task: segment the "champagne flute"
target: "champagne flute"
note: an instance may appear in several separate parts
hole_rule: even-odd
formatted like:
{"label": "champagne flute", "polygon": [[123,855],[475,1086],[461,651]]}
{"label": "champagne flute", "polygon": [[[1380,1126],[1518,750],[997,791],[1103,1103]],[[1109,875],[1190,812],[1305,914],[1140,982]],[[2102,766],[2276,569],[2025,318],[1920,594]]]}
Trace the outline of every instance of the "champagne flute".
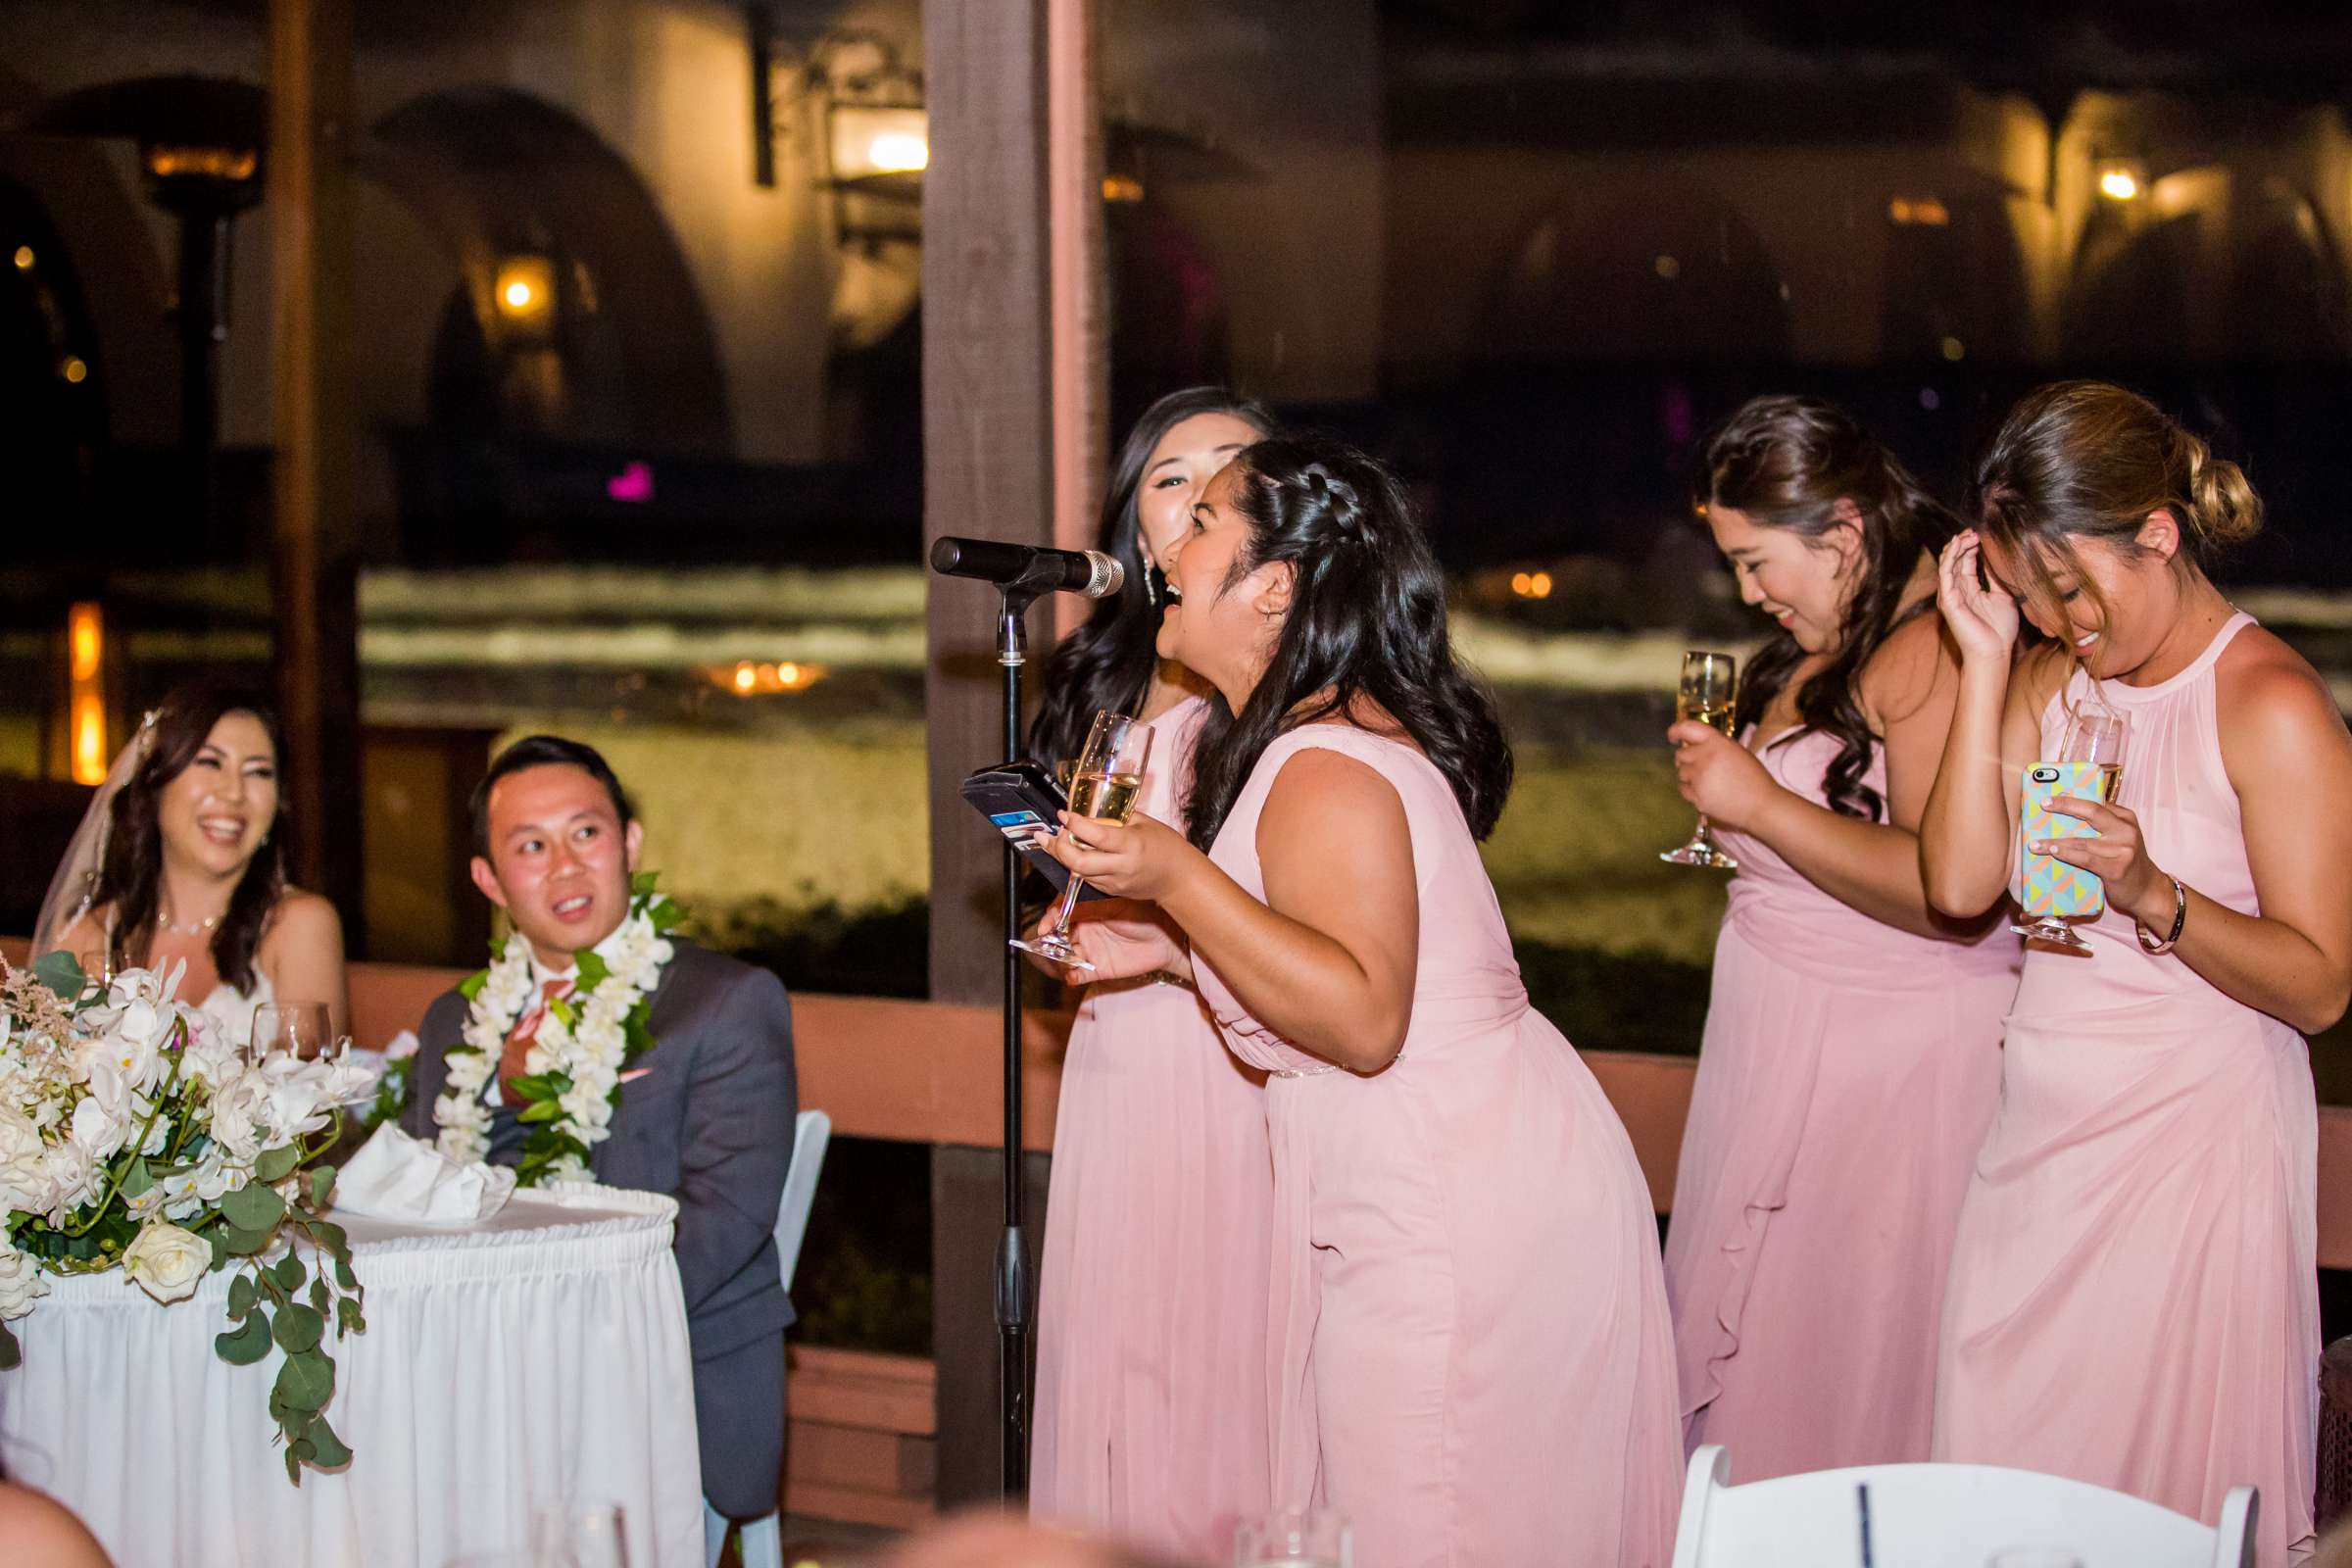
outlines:
{"label": "champagne flute", "polygon": [[1241,1522],[1236,1534],[1235,1562],[1238,1568],[1351,1568],[1351,1531],[1340,1514],[1326,1509],[1287,1510]]}
{"label": "champagne flute", "polygon": [[[1068,792],[1072,814],[1126,823],[1140,803],[1142,782],[1153,733],[1149,726],[1130,716],[1106,711],[1097,714],[1072,775]],[[1034,940],[1014,940],[1009,945],[1077,970],[1092,972],[1093,968],[1067,935],[1068,922],[1083,884],[1082,877],[1070,876],[1052,913]]]}
{"label": "champagne flute", "polygon": [[250,1065],[260,1066],[271,1053],[284,1053],[304,1061],[318,1056],[328,1047],[330,1022],[327,1004],[316,1002],[272,1002],[260,1004],[254,1011],[246,1059]]}
{"label": "champagne flute", "polygon": [[[2094,763],[2098,773],[2090,797],[2111,805],[2119,800],[2123,756],[2130,729],[2128,715],[2097,704],[2095,696],[2073,713],[2063,739],[2058,763]],[[2010,930],[2029,939],[2085,953],[2093,950],[2077,932],[2069,919],[2046,912],[2030,920],[2012,922]],[[2096,920],[2099,910],[2084,918]]]}
{"label": "champagne flute", "polygon": [[[1677,715],[1680,720],[1698,720],[1731,737],[1734,733],[1737,685],[1736,661],[1732,655],[1705,651],[1689,651],[1684,657],[1677,696]],[[1659,858],[1670,863],[1730,870],[1739,868],[1737,859],[1714,845],[1706,818],[1700,813],[1692,838],[1677,849],[1662,853]]]}

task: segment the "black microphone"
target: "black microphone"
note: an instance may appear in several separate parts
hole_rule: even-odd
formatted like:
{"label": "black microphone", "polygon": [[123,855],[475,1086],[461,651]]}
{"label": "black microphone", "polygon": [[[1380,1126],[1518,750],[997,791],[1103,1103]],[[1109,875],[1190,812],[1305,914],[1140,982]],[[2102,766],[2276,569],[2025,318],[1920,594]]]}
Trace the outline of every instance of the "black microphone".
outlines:
{"label": "black microphone", "polygon": [[930,553],[931,566],[940,573],[983,580],[1004,587],[1021,587],[1036,591],[1073,591],[1095,600],[1116,593],[1124,583],[1124,565],[1111,556],[1092,551],[1075,552],[998,541],[943,536],[935,541]]}

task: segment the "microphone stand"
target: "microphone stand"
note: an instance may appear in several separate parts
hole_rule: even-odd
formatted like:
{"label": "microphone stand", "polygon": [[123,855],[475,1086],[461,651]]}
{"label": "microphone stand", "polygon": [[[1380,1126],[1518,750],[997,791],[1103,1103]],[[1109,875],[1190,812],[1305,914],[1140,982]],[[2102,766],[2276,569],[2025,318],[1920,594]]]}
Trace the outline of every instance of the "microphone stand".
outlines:
{"label": "microphone stand", "polygon": [[[995,1313],[1000,1335],[1000,1399],[1003,1495],[1009,1501],[1026,1494],[1029,1453],[1028,1373],[1034,1294],[1023,1232],[1023,1115],[1021,958],[1010,944],[1020,936],[1019,854],[1007,840],[1004,849],[1003,1050],[1004,1095],[1003,1228],[996,1267]],[[1020,680],[1026,658],[1025,612],[1039,596],[1057,587],[1055,565],[1041,561],[1011,582],[1000,585],[1001,603],[997,633],[997,660],[1003,672],[1004,760],[1017,760],[1023,753]]]}

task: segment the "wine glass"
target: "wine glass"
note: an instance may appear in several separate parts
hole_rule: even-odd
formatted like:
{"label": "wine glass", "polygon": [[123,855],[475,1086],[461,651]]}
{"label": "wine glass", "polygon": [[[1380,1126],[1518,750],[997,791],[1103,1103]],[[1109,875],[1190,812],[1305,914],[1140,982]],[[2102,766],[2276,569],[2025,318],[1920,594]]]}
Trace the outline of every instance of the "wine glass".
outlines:
{"label": "wine glass", "polygon": [[[1068,785],[1070,810],[1075,815],[1127,823],[1138,806],[1152,734],[1151,727],[1128,715],[1105,711],[1097,714]],[[1068,922],[1084,881],[1073,873],[1049,917],[1033,940],[1014,940],[1009,945],[1076,970],[1091,971],[1096,967],[1085,959],[1067,934]]]}
{"label": "wine glass", "polygon": [[330,1044],[328,1004],[316,1002],[272,1002],[260,1004],[254,1011],[246,1060],[257,1067],[272,1053],[284,1053],[304,1061],[318,1056]]}
{"label": "wine glass", "polygon": [[[1705,651],[1689,651],[1684,657],[1677,696],[1677,720],[1698,720],[1731,737],[1734,733],[1737,685],[1736,661],[1732,655]],[[1702,812],[1690,840],[1676,849],[1661,854],[1660,858],[1669,863],[1732,870],[1738,868],[1738,860],[1713,844],[1706,819]]]}
{"label": "wine glass", "polygon": [[1243,1521],[1236,1532],[1235,1568],[1351,1568],[1351,1536],[1344,1517],[1327,1509],[1296,1509]]}
{"label": "wine glass", "polygon": [[[2069,721],[2056,761],[2063,763],[2091,763],[2098,769],[2094,787],[2087,792],[2092,798],[2111,804],[2119,800],[2123,755],[2129,733],[2128,715],[2097,704],[2093,699],[2076,710]],[[2083,953],[2093,950],[2076,931],[2068,918],[2046,912],[2030,920],[2012,922],[2010,930],[2029,939]],[[2086,918],[2095,919],[2099,910],[2092,910]]]}
{"label": "wine glass", "polygon": [[622,1511],[618,1506],[553,1503],[539,1509],[533,1527],[533,1552],[539,1568],[628,1568]]}

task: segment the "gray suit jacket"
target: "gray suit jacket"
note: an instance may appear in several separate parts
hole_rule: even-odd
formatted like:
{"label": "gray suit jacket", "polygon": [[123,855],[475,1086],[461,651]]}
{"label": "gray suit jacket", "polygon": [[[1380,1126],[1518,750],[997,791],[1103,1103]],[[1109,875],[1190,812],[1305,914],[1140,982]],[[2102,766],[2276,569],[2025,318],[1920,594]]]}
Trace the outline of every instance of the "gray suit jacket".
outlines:
{"label": "gray suit jacket", "polygon": [[[607,1139],[592,1150],[591,1170],[603,1184],[668,1194],[680,1204],[674,1245],[685,1297],[692,1351],[698,1362],[715,1358],[764,1336],[778,1336],[793,1319],[772,1237],[793,1144],[798,1103],[788,998],[775,975],[675,938],[675,953],[653,999],[649,1024],[657,1044],[634,1064],[649,1071],[625,1085]],[[434,1138],[433,1105],[446,1084],[445,1049],[461,1041],[468,1005],[454,990],[434,1001],[419,1030],[419,1050],[404,1128],[416,1138]],[[513,1164],[528,1131],[503,1103],[493,1110],[491,1160]]]}

